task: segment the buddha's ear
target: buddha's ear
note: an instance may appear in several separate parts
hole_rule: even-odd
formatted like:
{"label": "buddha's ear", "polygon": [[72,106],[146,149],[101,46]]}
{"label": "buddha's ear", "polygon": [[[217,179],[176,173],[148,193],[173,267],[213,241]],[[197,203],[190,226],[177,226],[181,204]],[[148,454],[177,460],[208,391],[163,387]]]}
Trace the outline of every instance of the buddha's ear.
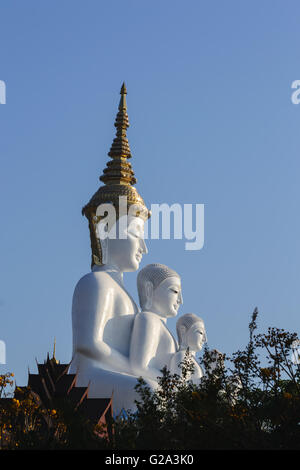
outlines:
{"label": "buddha's ear", "polygon": [[187,328],[183,325],[179,325],[178,330],[178,337],[180,345],[181,346],[187,346],[186,341],[186,336]]}
{"label": "buddha's ear", "polygon": [[184,325],[180,325],[179,328],[179,330],[183,338],[185,336],[187,329]]}
{"label": "buddha's ear", "polygon": [[102,256],[102,265],[107,264],[108,260],[108,238],[104,238],[106,239],[100,239],[99,241],[101,246]]}
{"label": "buddha's ear", "polygon": [[96,224],[96,235],[101,248],[101,263],[102,265],[107,264],[108,260],[108,229],[109,225],[106,219],[106,217],[102,220],[100,216],[98,221]]}
{"label": "buddha's ear", "polygon": [[152,307],[153,293],[153,286],[152,282],[147,280],[146,282],[145,280],[145,286],[146,302],[145,307],[146,309],[150,309]]}

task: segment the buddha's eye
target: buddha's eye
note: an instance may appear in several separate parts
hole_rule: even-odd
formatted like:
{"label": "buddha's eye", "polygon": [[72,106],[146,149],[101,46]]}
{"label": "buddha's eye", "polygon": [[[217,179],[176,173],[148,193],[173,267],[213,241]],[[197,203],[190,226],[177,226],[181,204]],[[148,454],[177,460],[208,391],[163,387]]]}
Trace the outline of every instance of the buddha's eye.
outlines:
{"label": "buddha's eye", "polygon": [[195,329],[195,333],[198,334],[203,335],[203,331],[197,329],[196,331]]}
{"label": "buddha's eye", "polygon": [[136,238],[140,238],[139,234],[138,233],[131,230],[129,230],[128,233]]}
{"label": "buddha's eye", "polygon": [[179,292],[177,289],[173,288],[170,289],[175,293],[178,294]]}

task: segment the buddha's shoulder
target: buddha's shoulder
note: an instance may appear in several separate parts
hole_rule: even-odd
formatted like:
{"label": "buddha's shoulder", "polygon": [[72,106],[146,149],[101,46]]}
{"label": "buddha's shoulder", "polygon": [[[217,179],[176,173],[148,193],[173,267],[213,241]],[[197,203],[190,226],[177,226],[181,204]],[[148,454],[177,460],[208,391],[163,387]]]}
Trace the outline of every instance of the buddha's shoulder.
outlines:
{"label": "buddha's shoulder", "polygon": [[177,361],[181,361],[184,360],[186,354],[186,350],[180,350],[176,352],[173,356],[173,360]]}
{"label": "buddha's shoulder", "polygon": [[149,311],[142,311],[138,313],[137,314],[135,318],[135,322],[144,323],[161,323],[161,319],[156,313]]}
{"label": "buddha's shoulder", "polygon": [[75,288],[75,292],[79,292],[83,290],[85,291],[87,290],[92,292],[96,290],[97,292],[102,291],[106,291],[110,288],[114,287],[116,283],[112,279],[106,272],[102,271],[97,271],[95,272],[91,271],[83,276],[78,282]]}

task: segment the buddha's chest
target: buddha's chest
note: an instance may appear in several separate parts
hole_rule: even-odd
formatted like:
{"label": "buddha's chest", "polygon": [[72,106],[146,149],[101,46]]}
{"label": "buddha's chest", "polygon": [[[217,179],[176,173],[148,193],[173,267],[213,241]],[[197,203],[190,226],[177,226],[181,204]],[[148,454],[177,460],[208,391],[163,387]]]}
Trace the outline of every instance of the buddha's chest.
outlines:
{"label": "buddha's chest", "polygon": [[160,336],[160,340],[158,346],[158,350],[157,352],[161,354],[172,354],[176,352],[176,343],[173,337],[169,331],[164,327],[162,328],[161,329]]}
{"label": "buddha's chest", "polygon": [[112,317],[116,317],[127,315],[134,315],[138,312],[138,308],[134,301],[131,298],[127,293],[120,290],[120,291],[116,293],[118,294],[114,296],[113,305]]}
{"label": "buddha's chest", "polygon": [[171,358],[176,352],[176,343],[174,338],[168,330],[162,327],[160,333],[159,341],[155,352],[150,364],[160,370],[165,366],[169,365]]}
{"label": "buddha's chest", "polygon": [[111,313],[107,319],[103,333],[103,339],[105,342],[124,355],[128,357],[134,318],[138,310],[136,305],[129,295],[122,292],[115,292],[114,299],[112,306]]}

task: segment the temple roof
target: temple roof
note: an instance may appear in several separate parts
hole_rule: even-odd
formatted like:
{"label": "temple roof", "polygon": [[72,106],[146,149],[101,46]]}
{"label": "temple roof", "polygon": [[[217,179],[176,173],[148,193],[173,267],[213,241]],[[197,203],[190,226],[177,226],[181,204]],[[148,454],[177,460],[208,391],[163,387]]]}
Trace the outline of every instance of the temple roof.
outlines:
{"label": "temple roof", "polygon": [[[68,374],[70,364],[60,364],[57,360],[50,359],[48,354],[45,363],[37,363],[38,374],[29,373],[28,378],[28,383],[27,387],[17,387],[15,391],[14,397],[20,399],[24,393],[30,391],[34,395],[37,400],[47,408],[51,408],[55,404],[56,400],[66,399],[73,406],[74,411],[79,410],[87,419],[96,424],[102,422],[106,422],[106,413],[111,419],[112,413],[112,397],[102,398],[88,398],[89,387],[76,387],[77,374]],[[12,402],[5,402],[5,406],[10,403]]]}
{"label": "temple roof", "polygon": [[89,398],[84,400],[80,408],[86,417],[92,421],[96,422],[100,422],[103,415],[104,415],[111,410],[111,414],[112,416],[111,398]]}

